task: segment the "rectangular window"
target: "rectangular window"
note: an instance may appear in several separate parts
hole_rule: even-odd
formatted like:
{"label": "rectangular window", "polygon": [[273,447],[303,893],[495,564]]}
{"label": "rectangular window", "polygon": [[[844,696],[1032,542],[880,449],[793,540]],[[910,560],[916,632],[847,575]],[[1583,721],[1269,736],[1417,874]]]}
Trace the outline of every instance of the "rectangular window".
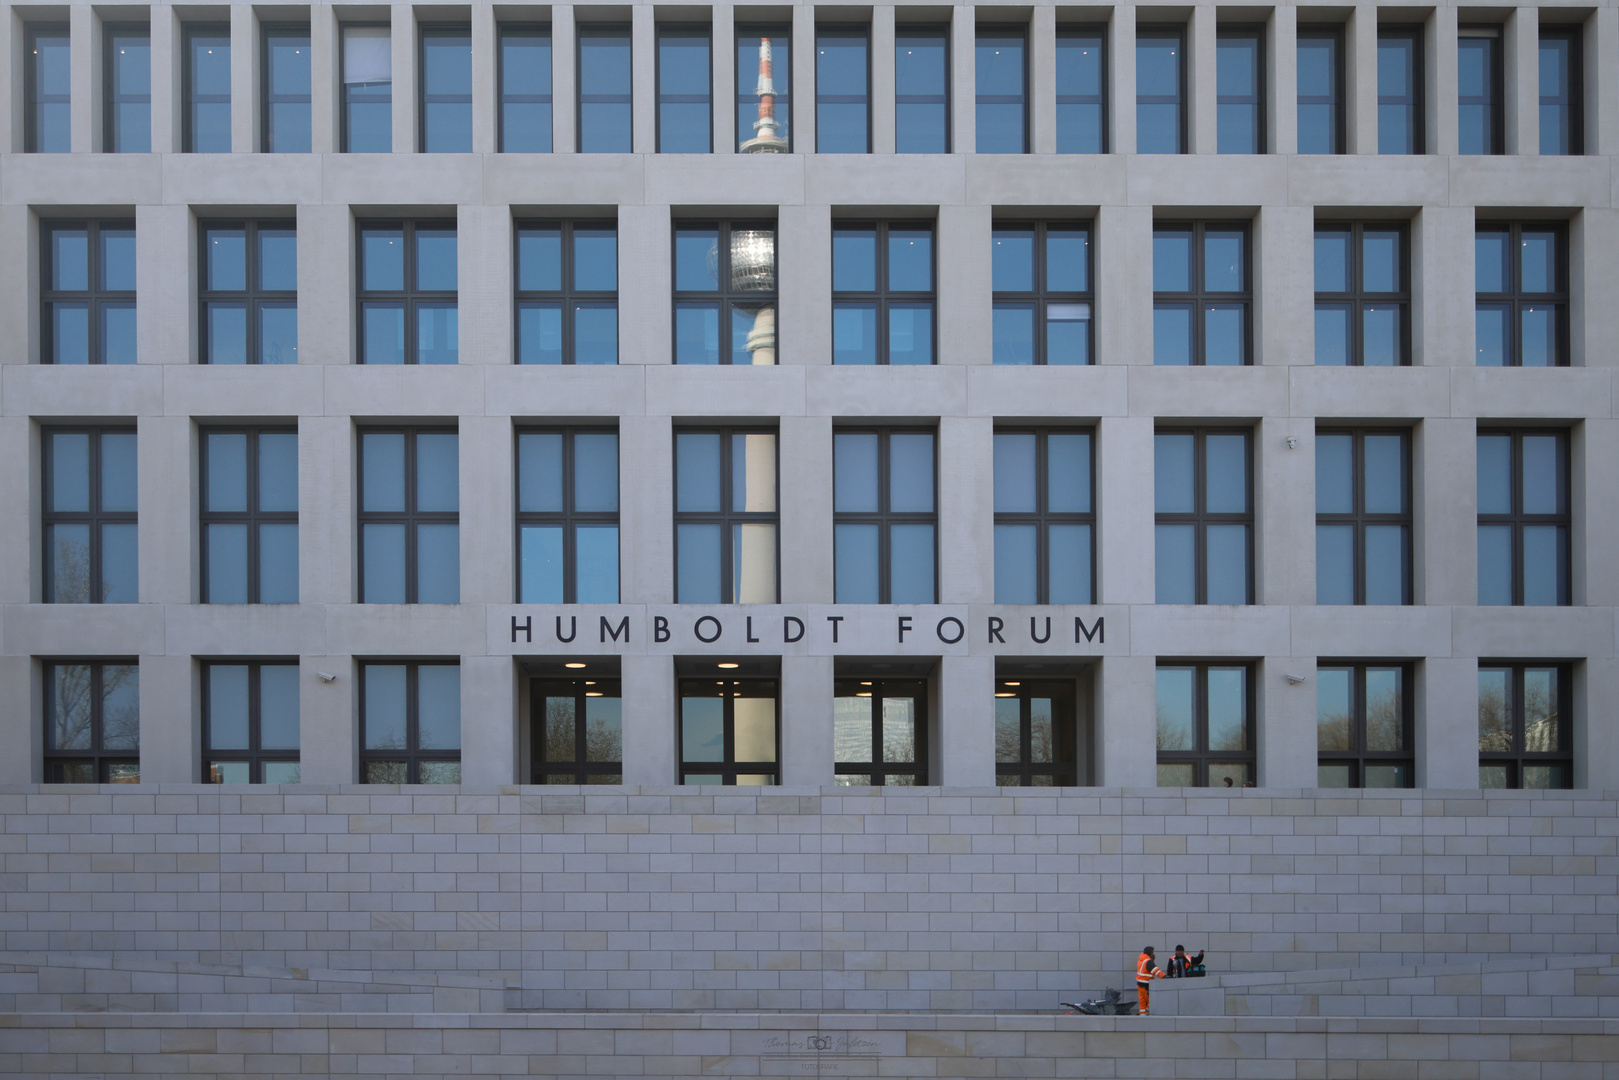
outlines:
{"label": "rectangular window", "polygon": [[1572,666],[1554,663],[1497,663],[1480,661],[1478,673],[1480,788],[1487,790],[1512,789],[1566,789],[1572,787]]}
{"label": "rectangular window", "polygon": [[1317,605],[1402,605],[1412,603],[1411,497],[1409,438],[1406,432],[1383,429],[1361,430],[1322,430],[1316,438],[1316,527]]}
{"label": "rectangular window", "polygon": [[1096,154],[1105,153],[1107,145],[1107,98],[1106,29],[1097,27],[1059,27],[1056,37],[1056,149],[1058,153]]}
{"label": "rectangular window", "polygon": [[1157,777],[1159,787],[1248,787],[1255,783],[1255,727],[1250,665],[1240,663],[1160,661],[1156,675]]}
{"label": "rectangular window", "polygon": [[1570,534],[1568,445],[1567,432],[1533,429],[1514,431],[1480,430],[1477,440],[1478,483],[1477,602],[1481,605],[1557,606],[1570,604],[1569,539]]}
{"label": "rectangular window", "polygon": [[136,322],[136,234],[134,221],[41,222],[41,324],[41,362],[56,364],[134,364],[137,359]]}
{"label": "rectangular window", "polygon": [[680,680],[681,784],[694,785],[756,786],[777,784],[779,716],[779,683],[771,678],[722,679],[690,678]]}
{"label": "rectangular window", "polygon": [[422,152],[466,153],[472,151],[472,49],[470,28],[463,26],[424,26],[420,33],[419,139]]}
{"label": "rectangular window", "polygon": [[184,107],[182,145],[185,152],[206,153],[229,153],[231,148],[231,85],[230,66],[231,42],[229,24],[187,26],[184,31]]}
{"label": "rectangular window", "polygon": [[617,431],[601,429],[549,429],[518,432],[517,439],[517,522],[519,563],[518,602],[528,604],[619,603],[619,460]]}
{"label": "rectangular window", "polygon": [[712,149],[712,107],[711,32],[708,27],[665,26],[657,28],[657,153],[710,153]]}
{"label": "rectangular window", "polygon": [[1267,141],[1265,106],[1265,32],[1263,27],[1232,27],[1219,29],[1217,36],[1217,150],[1223,154],[1259,154],[1267,152]]}
{"label": "rectangular window", "polygon": [[777,437],[774,432],[726,429],[717,431],[680,430],[675,435],[675,496],[676,603],[778,603],[778,504]]}
{"label": "rectangular window", "polygon": [[836,786],[926,786],[928,782],[928,724],[927,681],[920,679],[879,678],[865,679],[852,677],[836,679],[834,687],[834,753]]}
{"label": "rectangular window", "polygon": [[1015,27],[985,27],[977,30],[975,65],[976,91],[976,149],[978,153],[999,153],[1020,154],[1028,152],[1027,117],[1027,37],[1023,29]]}
{"label": "rectangular window", "polygon": [[368,784],[459,784],[461,780],[461,725],[459,664],[452,662],[370,662],[362,664],[360,695],[361,782]]}
{"label": "rectangular window", "polygon": [[839,431],[834,434],[835,603],[929,604],[936,603],[936,489],[934,432],[900,430],[888,431]]}
{"label": "rectangular window", "polygon": [[1199,429],[1195,430],[1160,430],[1155,434],[1156,604],[1244,605],[1253,603],[1252,572],[1253,509],[1250,434],[1244,430]]}
{"label": "rectangular window", "polygon": [[360,603],[454,604],[459,602],[459,531],[458,434],[454,429],[406,428],[390,430],[366,429],[360,433]]}
{"label": "rectangular window", "polygon": [[994,297],[992,321],[993,363],[1001,365],[1086,365],[1092,363],[1091,229],[1088,224],[1046,223],[1021,224],[998,223],[992,231],[992,281]]}
{"label": "rectangular window", "polygon": [[950,146],[948,27],[902,26],[895,31],[895,148],[897,153],[949,153]]}
{"label": "rectangular window", "polygon": [[501,26],[499,33],[500,125],[500,151],[508,153],[551,152],[553,148],[552,107],[552,39],[550,26]]}
{"label": "rectangular window", "polygon": [[577,134],[578,151],[582,153],[630,153],[633,147],[631,38],[628,26],[585,26],[578,28],[578,111]]}
{"label": "rectangular window", "polygon": [[1248,252],[1249,225],[1245,223],[1195,223],[1156,223],[1153,240],[1153,361],[1155,365],[1243,366],[1250,363],[1252,291]]}
{"label": "rectangular window", "polygon": [[712,223],[676,223],[673,231],[673,309],[675,360],[676,364],[772,365],[776,363],[776,235],[774,222],[722,222]]}
{"label": "rectangular window", "polygon": [[1577,28],[1542,28],[1539,38],[1538,70],[1539,92],[1539,152],[1543,155],[1583,155],[1583,37]]}
{"label": "rectangular window", "polygon": [[933,227],[932,222],[880,223],[833,223],[833,364],[934,364],[934,288]]}
{"label": "rectangular window", "polygon": [[24,150],[31,153],[65,153],[71,151],[70,103],[71,99],[70,35],[67,24],[29,25],[25,40],[25,85]]}
{"label": "rectangular window", "polygon": [[1551,223],[1515,224],[1480,224],[1475,231],[1476,321],[1476,361],[1478,366],[1550,367],[1568,365],[1568,268],[1565,226]]}
{"label": "rectangular window", "polygon": [[1006,604],[1094,604],[1094,570],[1093,439],[1091,431],[1038,430],[998,430],[994,436],[995,603]]}
{"label": "rectangular window", "polygon": [[201,353],[204,364],[296,364],[298,360],[297,279],[297,238],[295,221],[200,222],[202,282],[199,299]]}
{"label": "rectangular window", "polygon": [[140,782],[139,753],[140,743],[139,670],[136,661],[132,660],[52,662],[44,665],[45,696],[44,779],[46,783],[101,784],[132,784]]}
{"label": "rectangular window", "polygon": [[1075,688],[1072,681],[997,678],[994,693],[996,784],[1002,787],[1061,787],[1078,785]]}
{"label": "rectangular window", "polygon": [[137,481],[137,442],[134,428],[50,428],[43,431],[44,475],[42,498],[44,538],[44,603],[134,603],[138,602]]}
{"label": "rectangular window", "polygon": [[1461,28],[1458,41],[1458,153],[1472,155],[1496,155],[1504,152],[1504,87],[1501,32],[1497,27]]}
{"label": "rectangular window", "polygon": [[207,663],[203,665],[203,782],[225,784],[295,784],[300,782],[300,758],[299,667],[295,661]]}
{"label": "rectangular window", "polygon": [[1137,152],[1142,153],[1184,154],[1186,145],[1185,90],[1185,32],[1181,29],[1140,28],[1137,35],[1136,79],[1137,103]]}
{"label": "rectangular window", "polygon": [[816,43],[816,152],[821,153],[870,153],[870,32],[867,26],[853,27],[818,27]]}
{"label": "rectangular window", "polygon": [[1318,223],[1314,241],[1315,295],[1315,362],[1317,366],[1402,366],[1410,363],[1410,294],[1407,228],[1398,223]]}
{"label": "rectangular window", "polygon": [[1423,30],[1419,27],[1379,28],[1377,61],[1378,83],[1378,154],[1421,154],[1425,152],[1423,86]]}
{"label": "rectangular window", "polygon": [[1343,662],[1322,660],[1317,669],[1318,786],[1324,788],[1410,788],[1414,786],[1414,745],[1410,699],[1410,667],[1402,664]]}
{"label": "rectangular window", "polygon": [[786,153],[791,151],[791,35],[787,25],[740,27],[736,28],[736,131],[740,151],[744,153]]}
{"label": "rectangular window", "polygon": [[532,717],[530,784],[613,785],[622,783],[622,704],[620,679],[614,678],[534,679],[529,686]]}
{"label": "rectangular window", "polygon": [[224,604],[260,603],[291,604],[299,601],[298,516],[298,454],[296,429],[253,428],[232,430],[206,429],[201,435],[202,602]]}
{"label": "rectangular window", "polygon": [[1343,33],[1339,30],[1300,26],[1297,39],[1297,124],[1298,152],[1302,154],[1342,154],[1346,151],[1344,103]]}
{"label": "rectangular window", "polygon": [[312,147],[311,62],[310,30],[307,25],[269,24],[263,26],[261,145],[260,151],[270,153],[309,153]]}
{"label": "rectangular window", "polygon": [[359,284],[360,364],[458,364],[457,239],[456,222],[366,222],[359,223]]}
{"label": "rectangular window", "polygon": [[342,151],[355,153],[389,153],[392,149],[391,76],[391,32],[389,26],[344,26],[342,30],[342,66],[343,100]]}
{"label": "rectangular window", "polygon": [[618,358],[617,252],[616,222],[520,223],[516,233],[516,362],[520,364],[617,364]]}
{"label": "rectangular window", "polygon": [[125,153],[146,153],[151,151],[151,99],[150,34],[148,25],[104,25],[105,59],[103,72],[104,88],[103,115],[103,148],[106,152]]}

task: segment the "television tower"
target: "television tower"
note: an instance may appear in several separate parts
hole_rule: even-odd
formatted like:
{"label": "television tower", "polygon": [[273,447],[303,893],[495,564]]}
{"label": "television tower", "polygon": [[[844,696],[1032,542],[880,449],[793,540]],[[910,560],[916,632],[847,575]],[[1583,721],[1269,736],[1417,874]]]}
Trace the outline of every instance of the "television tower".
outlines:
{"label": "television tower", "polygon": [[773,84],[771,42],[769,38],[760,38],[758,81],[755,92],[759,99],[757,119],[754,123],[755,137],[743,142],[740,147],[741,153],[788,153],[788,142],[779,132],[779,126],[774,114],[776,93]]}

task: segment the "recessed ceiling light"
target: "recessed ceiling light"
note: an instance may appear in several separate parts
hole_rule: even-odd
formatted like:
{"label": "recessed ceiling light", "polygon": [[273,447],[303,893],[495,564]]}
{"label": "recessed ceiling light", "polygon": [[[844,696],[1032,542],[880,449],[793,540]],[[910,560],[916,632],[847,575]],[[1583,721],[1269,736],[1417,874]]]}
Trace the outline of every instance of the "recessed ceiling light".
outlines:
{"label": "recessed ceiling light", "polygon": [[862,681],[859,685],[866,686],[870,686],[874,684],[870,681]]}
{"label": "recessed ceiling light", "polygon": [[597,683],[593,680],[586,680],[583,685],[589,686],[593,686]]}
{"label": "recessed ceiling light", "polygon": [[601,697],[603,696],[602,692],[598,691],[587,691],[585,697]]}
{"label": "recessed ceiling light", "polygon": [[587,665],[583,662],[567,662],[563,666],[568,669],[584,669]]}
{"label": "recessed ceiling light", "polygon": [[872,692],[868,691],[861,691],[856,694],[857,697],[868,698],[873,697]]}
{"label": "recessed ceiling light", "polygon": [[998,698],[1012,698],[1016,696],[1013,692],[996,692],[994,696]]}
{"label": "recessed ceiling light", "polygon": [[739,667],[739,664],[735,662],[722,662],[717,664],[718,668],[727,670],[731,669],[735,669]]}
{"label": "recessed ceiling light", "polygon": [[1007,687],[1016,687],[1021,685],[1020,681],[1004,681],[1003,685]]}

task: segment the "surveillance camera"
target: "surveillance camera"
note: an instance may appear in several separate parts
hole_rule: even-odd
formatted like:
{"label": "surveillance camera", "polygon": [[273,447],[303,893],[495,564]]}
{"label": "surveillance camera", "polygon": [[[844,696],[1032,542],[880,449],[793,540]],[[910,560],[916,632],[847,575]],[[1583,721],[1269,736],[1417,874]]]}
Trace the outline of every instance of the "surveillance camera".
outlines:
{"label": "surveillance camera", "polygon": [[323,671],[319,671],[315,674],[325,683],[331,683],[336,681],[338,676],[335,674]]}
{"label": "surveillance camera", "polygon": [[1290,435],[1286,437],[1286,446],[1290,449],[1296,449],[1297,445],[1297,440],[1296,436]]}
{"label": "surveillance camera", "polygon": [[1288,683],[1294,685],[1301,684],[1306,681],[1306,676],[1288,673],[1283,675]]}

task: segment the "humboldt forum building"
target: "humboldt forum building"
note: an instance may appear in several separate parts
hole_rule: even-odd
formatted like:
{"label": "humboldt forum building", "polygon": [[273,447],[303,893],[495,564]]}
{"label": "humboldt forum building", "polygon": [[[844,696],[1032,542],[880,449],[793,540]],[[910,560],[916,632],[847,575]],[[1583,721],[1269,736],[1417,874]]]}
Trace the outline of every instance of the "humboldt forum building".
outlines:
{"label": "humboldt forum building", "polygon": [[[19,1077],[584,1076],[1194,1077],[1616,1080],[1619,1047],[1619,5],[1284,3],[675,4],[6,2],[0,8],[0,988],[0,1074]],[[1146,945],[1206,953],[1206,978],[1155,982],[1148,1017],[1068,1015],[1061,1004],[1127,991]]]}

